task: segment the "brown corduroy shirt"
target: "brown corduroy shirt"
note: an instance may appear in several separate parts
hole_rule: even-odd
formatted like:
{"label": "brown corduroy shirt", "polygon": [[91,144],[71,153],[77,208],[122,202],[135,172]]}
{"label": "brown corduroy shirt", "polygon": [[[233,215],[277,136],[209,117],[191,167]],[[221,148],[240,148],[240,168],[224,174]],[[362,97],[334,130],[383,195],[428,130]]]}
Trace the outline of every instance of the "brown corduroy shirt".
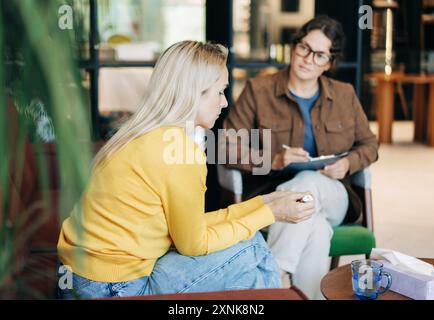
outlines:
{"label": "brown corduroy shirt", "polygon": [[[311,123],[317,149],[318,156],[333,154],[350,151],[348,158],[350,165],[348,176],[368,166],[378,158],[378,141],[370,129],[367,118],[352,85],[321,76],[319,80],[321,94],[311,111]],[[271,162],[277,152],[282,151],[282,143],[289,146],[303,148],[304,142],[304,121],[298,104],[290,94],[288,89],[289,75],[289,66],[270,76],[261,76],[250,79],[236,103],[229,111],[228,115],[224,122],[224,128],[239,130],[243,128],[248,129],[271,129]],[[246,171],[251,171],[256,166],[250,158],[250,153],[240,154],[240,139],[233,140],[226,139],[227,152],[231,152],[232,148],[237,148],[237,163],[226,165],[232,168],[236,168]],[[261,133],[260,135],[260,148],[264,147]],[[349,191],[348,183],[343,181]]]}

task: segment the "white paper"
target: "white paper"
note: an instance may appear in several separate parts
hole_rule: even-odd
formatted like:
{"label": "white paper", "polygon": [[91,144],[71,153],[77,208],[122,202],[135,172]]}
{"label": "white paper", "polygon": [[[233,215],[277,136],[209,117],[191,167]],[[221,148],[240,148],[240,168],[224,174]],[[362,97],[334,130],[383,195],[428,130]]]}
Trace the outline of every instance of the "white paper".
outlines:
{"label": "white paper", "polygon": [[434,266],[421,260],[411,256],[406,255],[402,253],[389,249],[373,248],[370,256],[374,259],[383,259],[388,261],[393,265],[398,267],[402,270],[419,274],[430,276],[434,276]]}

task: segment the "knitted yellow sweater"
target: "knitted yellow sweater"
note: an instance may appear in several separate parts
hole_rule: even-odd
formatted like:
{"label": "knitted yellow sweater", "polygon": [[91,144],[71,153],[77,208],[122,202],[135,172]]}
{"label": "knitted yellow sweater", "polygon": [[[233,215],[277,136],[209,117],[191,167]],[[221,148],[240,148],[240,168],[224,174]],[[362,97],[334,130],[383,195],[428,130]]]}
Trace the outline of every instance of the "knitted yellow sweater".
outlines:
{"label": "knitted yellow sweater", "polygon": [[181,127],[166,126],[152,131],[132,141],[101,164],[94,170],[89,185],[80,202],[74,209],[70,217],[64,221],[58,243],[58,251],[61,262],[71,267],[73,272],[81,276],[95,281],[110,282],[119,282],[133,280],[150,274],[157,259],[165,254],[171,245],[175,246],[179,253],[191,256],[204,255],[227,248],[243,240],[249,239],[260,229],[274,222],[274,217],[270,209],[265,205],[260,197],[213,212],[205,213],[204,208],[205,183],[207,174],[205,154],[201,148],[192,141]]}

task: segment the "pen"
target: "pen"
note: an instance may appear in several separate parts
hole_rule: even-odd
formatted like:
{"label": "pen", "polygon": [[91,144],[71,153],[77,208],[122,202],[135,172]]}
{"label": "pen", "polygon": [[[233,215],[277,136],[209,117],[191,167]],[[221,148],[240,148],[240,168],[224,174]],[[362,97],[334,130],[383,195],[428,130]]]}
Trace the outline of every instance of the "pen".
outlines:
{"label": "pen", "polygon": [[[282,144],[282,147],[287,150],[291,149],[291,147],[285,144]],[[310,162],[313,158],[308,155],[307,157]]]}

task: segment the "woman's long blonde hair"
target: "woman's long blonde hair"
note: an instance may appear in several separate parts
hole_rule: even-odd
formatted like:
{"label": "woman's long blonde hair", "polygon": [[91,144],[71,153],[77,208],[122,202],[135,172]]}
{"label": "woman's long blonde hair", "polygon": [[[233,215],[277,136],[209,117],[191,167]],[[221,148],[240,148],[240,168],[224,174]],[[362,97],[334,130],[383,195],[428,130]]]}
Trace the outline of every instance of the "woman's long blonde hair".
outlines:
{"label": "woman's long blonde hair", "polygon": [[136,138],[156,128],[167,125],[175,125],[184,126],[187,121],[194,120],[198,109],[200,98],[219,79],[226,64],[228,51],[224,46],[218,44],[206,43],[195,41],[181,41],[168,48],[159,58],[155,66],[146,92],[143,101],[131,118],[124,123],[117,132],[102,148],[97,154],[93,163],[93,168],[130,142]]}

